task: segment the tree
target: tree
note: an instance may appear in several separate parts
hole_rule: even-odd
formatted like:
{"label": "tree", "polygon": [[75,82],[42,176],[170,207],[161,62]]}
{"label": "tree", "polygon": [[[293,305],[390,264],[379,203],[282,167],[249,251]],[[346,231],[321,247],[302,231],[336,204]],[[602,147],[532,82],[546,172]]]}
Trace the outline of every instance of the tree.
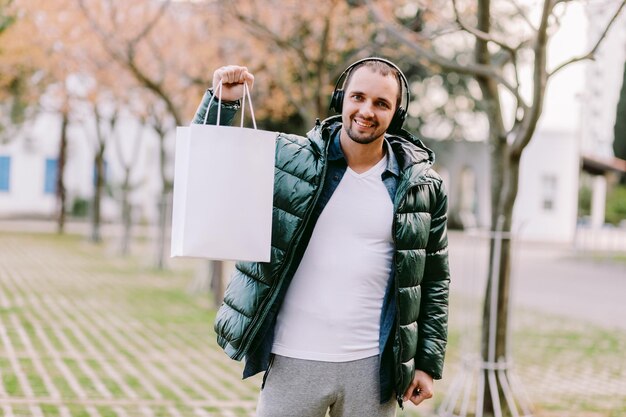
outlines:
{"label": "tree", "polygon": [[[235,49],[241,51],[237,57],[257,75],[255,82],[255,103],[259,106],[258,116],[268,128],[302,133],[312,127],[316,118],[328,116],[328,104],[334,81],[348,64],[360,58],[374,54],[382,47],[375,37],[374,28],[365,10],[351,10],[348,2],[337,0],[325,0],[321,2],[244,0],[236,2],[222,2],[223,15],[230,16],[232,21],[231,26],[240,33],[244,29],[250,36],[237,38],[229,34],[235,41]],[[220,65],[227,62],[229,52],[225,51],[220,54],[225,58]],[[281,12],[275,13],[278,8]]]}
{"label": "tree", "polygon": [[101,211],[103,196],[107,180],[107,164],[105,157],[108,145],[115,140],[115,136],[119,134],[117,128],[123,105],[110,95],[96,92],[83,97],[83,111],[81,121],[85,131],[85,136],[91,140],[93,145],[93,194],[91,206],[91,229],[90,240],[95,243],[100,243],[102,239],[101,227],[102,219]]}
{"label": "tree", "polygon": [[143,142],[144,135],[145,121],[145,117],[139,117],[132,143],[129,152],[126,146],[120,141],[122,135],[114,135],[117,158],[123,170],[123,178],[120,187],[120,202],[122,210],[122,219],[123,231],[120,251],[122,256],[127,256],[130,251],[130,246],[132,223],[132,205],[130,201],[131,193],[141,185],[141,181],[133,181],[134,168],[136,168]]}
{"label": "tree", "polygon": [[176,126],[187,124],[200,97],[200,91],[208,85],[210,77],[209,70],[215,50],[206,47],[206,40],[220,32],[222,25],[216,15],[200,19],[198,12],[199,6],[189,3],[173,3],[168,0],[161,2],[138,2],[130,4],[120,0],[97,1],[93,0],[74,0],[97,38],[97,42],[109,58],[118,65],[121,70],[133,79],[135,84],[149,92],[152,102],[149,107],[158,113],[146,119],[149,125],[153,127],[159,138],[159,150],[162,186],[162,191],[159,203],[160,211],[160,236],[158,240],[159,252],[157,259],[157,267],[164,267],[163,250],[167,236],[167,214],[172,189],[171,154],[165,140],[172,138]]}
{"label": "tree", "polygon": [[[507,327],[508,323],[511,255],[511,243],[510,238],[513,208],[518,191],[520,160],[524,150],[532,138],[543,109],[543,103],[549,80],[566,67],[580,61],[591,59],[624,6],[624,0],[613,2],[615,10],[604,31],[587,53],[570,59],[549,69],[546,60],[546,49],[550,37],[558,27],[560,15],[569,2],[558,0],[542,0],[537,2],[541,12],[535,18],[515,2],[493,2],[489,0],[467,1],[454,0],[450,3],[434,0],[428,3],[424,13],[437,14],[436,24],[424,27],[410,28],[398,22],[396,15],[402,6],[389,1],[364,0],[366,6],[383,31],[412,52],[413,59],[438,72],[450,72],[473,77],[480,89],[483,111],[488,121],[488,137],[491,165],[491,227],[492,231],[489,274],[491,278],[487,287],[483,312],[482,357],[485,362],[498,362],[507,355]],[[485,414],[492,415],[497,404],[506,404],[501,388],[496,390],[492,388],[484,391],[483,405]],[[529,100],[522,91],[520,73],[525,62],[533,68],[532,89]],[[505,114],[506,108],[503,102],[509,98],[515,103],[510,114]],[[497,318],[495,322],[488,319],[493,312]],[[407,1],[402,4],[406,7],[416,4]],[[489,328],[490,323],[496,325],[495,331]],[[496,312],[492,311],[492,295]]]}
{"label": "tree", "polygon": [[0,34],[5,31],[8,27],[14,23],[16,17],[14,13],[9,9],[14,0],[0,0]]}
{"label": "tree", "polygon": [[[616,111],[616,116],[614,128],[614,135],[613,148],[615,157],[626,160],[626,62],[624,67],[622,84],[618,103]],[[621,183],[626,185],[626,174],[622,175]]]}
{"label": "tree", "polygon": [[59,152],[57,160],[56,196],[58,204],[57,231],[59,234],[63,234],[65,230],[66,214],[67,209],[66,208],[66,188],[64,178],[65,169],[67,160],[68,130],[70,118],[69,103],[66,101],[61,109],[61,122],[60,137]]}
{"label": "tree", "polygon": [[45,56],[38,47],[30,41],[35,30],[36,23],[30,14],[24,12],[25,4],[30,5],[30,0],[0,0],[0,143],[13,140],[24,126],[24,122],[30,119],[36,114],[39,94],[45,87],[47,80],[43,75],[46,67]]}
{"label": "tree", "polygon": [[3,36],[3,54],[0,54],[0,97],[4,98],[0,106],[8,108],[7,112],[0,112],[5,118],[0,117],[0,135],[4,129],[5,140],[13,140],[25,122],[44,112],[56,114],[60,117],[59,142],[57,158],[55,189],[57,202],[57,231],[63,234],[66,218],[67,196],[64,178],[67,155],[69,126],[73,123],[72,104],[75,92],[70,86],[71,80],[81,68],[80,49],[88,44],[89,38],[85,30],[86,26],[79,23],[77,10],[71,8],[67,0],[43,3],[32,0],[7,1],[12,5],[12,24]]}

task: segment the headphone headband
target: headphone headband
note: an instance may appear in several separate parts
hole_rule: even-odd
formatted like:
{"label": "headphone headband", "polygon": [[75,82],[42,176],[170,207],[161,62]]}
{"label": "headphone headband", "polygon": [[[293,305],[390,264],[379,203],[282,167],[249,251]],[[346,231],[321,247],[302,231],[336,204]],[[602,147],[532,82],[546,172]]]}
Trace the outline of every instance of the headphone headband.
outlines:
{"label": "headphone headband", "polygon": [[[338,78],[334,89],[330,104],[330,109],[334,110],[338,113],[341,113],[343,104],[345,81],[341,88],[338,87],[342,79],[347,78],[354,68],[365,62],[372,61],[381,62],[396,70],[399,75],[401,80],[401,84],[404,84],[405,98],[407,109],[410,102],[410,96],[408,80],[399,67],[390,61],[383,58],[375,57],[369,57],[357,61],[353,63],[344,70]],[[407,114],[406,110],[402,106],[401,102],[394,114],[387,131],[391,133],[401,130],[403,124]]]}
{"label": "headphone headband", "polygon": [[368,57],[359,60],[353,63],[346,68],[341,74],[337,80],[334,90],[336,93],[343,78],[351,72],[353,68],[365,62],[372,61],[385,63],[396,70],[400,76],[401,81],[404,85],[405,93],[405,101],[407,109],[410,102],[410,96],[408,80],[404,74],[398,66],[392,62],[386,59],[379,57]]}

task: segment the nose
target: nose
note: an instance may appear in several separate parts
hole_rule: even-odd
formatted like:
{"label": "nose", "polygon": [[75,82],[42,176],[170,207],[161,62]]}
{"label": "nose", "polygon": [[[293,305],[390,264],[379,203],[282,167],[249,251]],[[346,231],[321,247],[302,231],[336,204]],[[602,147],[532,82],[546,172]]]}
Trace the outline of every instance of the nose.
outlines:
{"label": "nose", "polygon": [[374,115],[373,107],[373,103],[368,100],[363,103],[360,109],[360,113],[361,113],[363,117],[373,117]]}

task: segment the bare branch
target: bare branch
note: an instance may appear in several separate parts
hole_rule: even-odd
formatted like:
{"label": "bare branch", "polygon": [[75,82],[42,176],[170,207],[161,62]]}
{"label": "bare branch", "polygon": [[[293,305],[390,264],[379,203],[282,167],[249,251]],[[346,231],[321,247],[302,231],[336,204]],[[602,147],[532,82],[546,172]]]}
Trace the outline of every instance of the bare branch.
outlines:
{"label": "bare branch", "polygon": [[136,45],[139,41],[150,33],[164,14],[171,1],[172,0],[165,0],[160,7],[153,18],[143,28],[130,42],[131,45]]}
{"label": "bare branch", "polygon": [[564,68],[574,63],[584,60],[590,59],[594,59],[595,54],[597,50],[606,36],[608,32],[626,5],[626,1],[622,1],[622,2],[613,15],[609,22],[606,26],[603,32],[593,47],[589,52],[581,56],[575,57],[563,63],[558,66],[548,74],[548,77],[551,77]]}
{"label": "bare branch", "polygon": [[527,105],[516,87],[514,86],[491,66],[477,63],[460,64],[450,59],[441,56],[431,50],[426,48],[404,36],[397,24],[387,21],[376,8],[373,4],[371,0],[364,0],[374,18],[379,23],[384,27],[387,32],[393,36],[399,41],[409,47],[419,58],[419,62],[423,65],[430,68],[437,66],[447,71],[475,76],[480,76],[491,79],[499,83],[513,94],[516,99],[523,107],[527,107]]}
{"label": "bare branch", "polygon": [[283,51],[292,51],[300,62],[296,67],[302,80],[308,79],[307,67],[314,59],[308,57],[306,53],[306,49],[294,41],[297,37],[292,40],[283,38],[278,34],[270,29],[267,25],[262,24],[259,20],[253,18],[251,14],[244,14],[238,11],[235,5],[230,5],[230,13],[241,22],[245,24],[248,29],[253,35],[262,36],[270,41]]}
{"label": "bare branch", "polygon": [[315,68],[317,75],[315,94],[315,99],[316,115],[320,115],[324,106],[322,102],[325,97],[324,88],[329,82],[328,78],[329,74],[324,65],[326,61],[328,53],[330,49],[331,39],[331,28],[333,25],[333,19],[338,2],[333,0],[329,12],[325,15],[324,26],[319,44],[320,46],[320,52],[315,63]]}
{"label": "bare branch", "polygon": [[[171,98],[166,92],[162,84],[157,80],[153,79],[137,65],[135,58],[135,45],[131,42],[126,45],[126,50],[122,52],[115,50],[111,45],[111,41],[114,37],[114,35],[106,32],[96,21],[89,11],[85,4],[85,0],[77,0],[81,10],[96,33],[100,36],[102,45],[110,56],[115,60],[127,68],[136,79],[149,90],[153,92],[158,97],[162,99],[177,125],[183,125],[184,123],[178,108],[173,102]],[[154,18],[149,24],[154,25],[156,21]],[[164,7],[159,10],[163,11]]]}
{"label": "bare branch", "polygon": [[553,8],[557,5],[563,3],[569,3],[574,1],[572,0],[555,0],[553,4]]}
{"label": "bare branch", "polygon": [[457,4],[457,0],[452,0],[453,7],[456,21],[462,29],[471,34],[477,38],[482,40],[486,42],[490,42],[495,44],[499,46],[508,52],[513,59],[517,53],[517,49],[507,44],[505,41],[496,39],[495,37],[488,33],[482,31],[474,27],[469,26],[462,20],[458,10]]}
{"label": "bare branch", "polygon": [[548,79],[548,73],[546,67],[547,58],[548,28],[549,18],[553,7],[552,0],[544,0],[542,15],[539,27],[536,36],[534,51],[535,56],[533,74],[533,102],[529,113],[524,115],[519,133],[511,146],[510,158],[513,160],[520,160],[523,149],[527,146],[531,139],[542,111],[545,92]]}
{"label": "bare branch", "polygon": [[308,62],[308,59],[303,49],[297,45],[284,39],[264,25],[263,25],[256,20],[246,15],[241,13],[234,9],[231,10],[235,18],[247,25],[253,33],[263,36],[274,43],[279,47],[283,49],[288,49],[294,51],[300,58],[304,62]]}
{"label": "bare branch", "polygon": [[118,9],[114,6],[112,0],[107,0],[106,3],[107,8],[108,6],[109,17],[110,23],[111,21],[113,28],[112,26],[113,31],[117,31],[119,29],[118,24],[118,20],[117,13]]}
{"label": "bare branch", "polygon": [[156,44],[153,39],[149,39],[146,41],[149,48],[153,55],[156,59],[158,66],[158,79],[164,79],[168,70],[166,66],[167,60],[163,56],[162,51]]}
{"label": "bare branch", "polygon": [[[99,35],[102,40],[108,39],[108,33],[98,24],[96,20],[91,14],[88,7],[85,4],[85,0],[76,0],[83,14],[88,21],[93,30]],[[108,42],[103,41],[102,44],[109,54],[113,56],[117,54]],[[114,17],[112,16],[109,18],[114,19]]]}
{"label": "bare branch", "polygon": [[339,63],[341,65],[335,65],[331,71],[329,76],[330,80],[336,80],[341,75],[345,68],[351,64],[359,59],[367,57],[372,55],[373,51],[368,47],[363,48],[357,48],[350,51],[343,58],[343,62]]}
{"label": "bare branch", "polygon": [[516,0],[510,0],[516,9],[518,13],[522,18],[535,33],[537,29],[532,22],[523,9]]}
{"label": "bare branch", "polygon": [[178,107],[173,102],[169,95],[165,92],[161,83],[152,79],[139,68],[134,58],[133,52],[129,48],[127,59],[123,61],[123,62],[131,72],[145,87],[163,100],[169,112],[174,118],[176,124],[180,126],[184,124],[182,117],[180,115]]}

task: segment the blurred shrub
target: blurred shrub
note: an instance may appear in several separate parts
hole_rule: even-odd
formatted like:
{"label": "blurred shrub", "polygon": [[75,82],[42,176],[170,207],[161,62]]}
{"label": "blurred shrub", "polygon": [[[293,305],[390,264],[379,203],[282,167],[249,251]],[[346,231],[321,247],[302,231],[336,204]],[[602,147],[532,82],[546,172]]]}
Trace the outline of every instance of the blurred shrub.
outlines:
{"label": "blurred shrub", "polygon": [[71,216],[78,218],[83,218],[87,216],[89,211],[89,202],[87,199],[80,197],[74,197],[71,208]]}
{"label": "blurred shrub", "polygon": [[617,185],[608,194],[606,206],[606,222],[617,225],[622,221],[626,220],[626,185]]}
{"label": "blurred shrub", "polygon": [[578,199],[578,217],[580,218],[591,215],[591,206],[592,194],[591,187],[585,184],[582,184],[579,190]]}

